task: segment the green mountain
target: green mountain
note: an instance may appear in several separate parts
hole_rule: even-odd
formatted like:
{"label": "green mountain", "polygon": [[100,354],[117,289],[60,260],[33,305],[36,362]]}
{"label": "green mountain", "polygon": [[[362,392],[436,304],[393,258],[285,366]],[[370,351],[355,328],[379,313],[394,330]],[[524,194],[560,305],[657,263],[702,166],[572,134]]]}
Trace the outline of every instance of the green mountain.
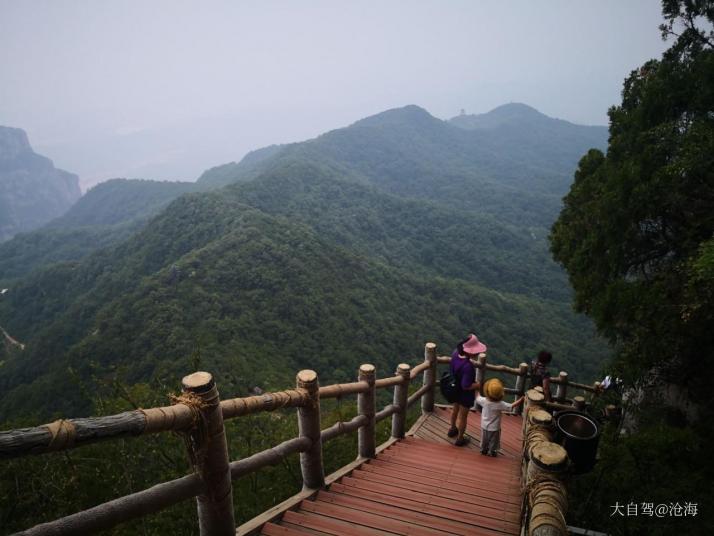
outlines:
{"label": "green mountain", "polygon": [[[514,161],[530,167],[535,171],[530,180],[538,182],[537,187],[560,196],[566,193],[572,181],[572,171],[576,166],[581,156],[590,148],[602,148],[606,146],[608,137],[608,130],[606,126],[584,126],[549,117],[524,104],[510,103],[499,107],[485,114],[457,116],[449,120],[449,124],[475,132],[483,146],[498,152],[512,150],[517,153],[508,156]],[[537,186],[531,182],[531,187]]]}
{"label": "green mountain", "polygon": [[28,347],[24,356],[4,363],[0,386],[5,394],[1,417],[20,414],[27,408],[61,412],[89,411],[89,399],[74,382],[113,374],[117,370],[128,384],[157,376],[168,383],[191,367],[191,356],[200,351],[202,366],[220,375],[225,392],[242,393],[253,385],[286,386],[298,368],[315,367],[326,380],[348,380],[367,355],[386,373],[405,355],[418,356],[425,338],[453,342],[467,326],[477,326],[497,354],[518,356],[547,343],[558,347],[560,354],[576,361],[587,357],[576,343],[585,324],[570,315],[567,306],[493,291],[470,282],[410,273],[351,252],[328,241],[307,226],[277,218],[217,193],[182,197],[140,233],[111,252],[94,255],[78,265],[56,265],[17,286],[2,304],[3,325]]}
{"label": "green mountain", "polygon": [[265,162],[280,153],[285,146],[283,145],[272,145],[267,147],[252,151],[243,157],[239,163],[233,162],[214,167],[204,172],[197,180],[198,183],[210,185],[212,187],[219,187],[236,182],[238,176],[243,181],[254,178],[259,175]]}
{"label": "green mountain", "polygon": [[36,268],[60,261],[78,260],[99,249],[119,242],[129,237],[148,221],[151,217],[167,206],[170,201],[184,193],[198,190],[199,186],[194,183],[178,182],[164,182],[144,180],[113,179],[99,184],[88,191],[63,215],[32,232],[18,234],[12,239],[0,244],[0,282],[10,287],[13,279],[26,274]]}
{"label": "green mountain", "polygon": [[113,179],[97,185],[88,191],[66,214],[52,222],[52,227],[74,227],[96,225],[114,225],[137,219],[146,219],[168,205],[170,201],[184,193],[195,191],[199,188],[194,183],[186,182],[173,182],[136,179]]}
{"label": "green mountain", "polygon": [[[218,168],[235,183],[214,191],[183,194],[127,239],[94,252],[79,261],[51,264],[15,281],[12,289],[0,299],[0,324],[27,348],[5,354],[0,370],[0,420],[29,413],[75,415],[91,412],[94,383],[114,376],[129,384],[153,379],[170,385],[198,363],[221,378],[222,392],[238,396],[254,386],[278,389],[290,384],[297,368],[314,367],[325,382],[351,379],[360,363],[372,360],[385,375],[403,360],[416,361],[426,340],[440,341],[442,353],[468,330],[476,330],[489,345],[492,360],[511,362],[527,359],[543,346],[553,349],[558,365],[577,379],[593,379],[603,354],[588,322],[570,311],[566,278],[550,259],[538,219],[548,222],[545,210],[516,217],[522,211],[507,202],[528,198],[541,203],[553,195],[536,187],[519,198],[517,184],[527,184],[527,163],[502,162],[502,168],[523,166],[520,179],[481,173],[471,131],[438,120],[414,106],[381,114],[301,144],[272,148],[247,162]],[[463,184],[473,193],[486,184],[492,185],[490,205],[478,197],[464,199]],[[198,187],[209,188],[217,168],[204,174]]]}
{"label": "green mountain", "polygon": [[330,170],[295,161],[289,169],[277,169],[264,173],[258,180],[225,188],[223,192],[266,213],[310,226],[319,236],[359,254],[411,272],[467,280],[496,290],[567,301],[569,293],[560,269],[550,261],[542,241],[519,227],[499,222],[493,216],[476,212],[462,218],[450,207],[433,202],[404,198],[384,193],[373,186],[336,178]]}
{"label": "green mountain", "polygon": [[19,232],[28,231],[38,227],[64,213],[81,195],[77,176],[55,168],[51,160],[34,152],[29,143],[26,133],[20,129],[0,126],[0,242],[7,240]]}
{"label": "green mountain", "polygon": [[267,171],[297,158],[318,163],[354,180],[374,185],[385,191],[399,196],[444,202],[458,209],[492,214],[501,221],[545,227],[551,224],[559,210],[561,197],[566,193],[579,157],[592,147],[604,148],[607,142],[607,127],[586,127],[550,118],[524,105],[505,105],[485,115],[509,117],[500,122],[484,122],[481,129],[466,128],[458,121],[443,122],[417,106],[393,109],[359,121],[349,127],[332,131],[303,143],[272,147],[268,154],[244,163],[222,166],[219,172],[205,174],[198,182],[214,184],[251,180],[261,171]]}

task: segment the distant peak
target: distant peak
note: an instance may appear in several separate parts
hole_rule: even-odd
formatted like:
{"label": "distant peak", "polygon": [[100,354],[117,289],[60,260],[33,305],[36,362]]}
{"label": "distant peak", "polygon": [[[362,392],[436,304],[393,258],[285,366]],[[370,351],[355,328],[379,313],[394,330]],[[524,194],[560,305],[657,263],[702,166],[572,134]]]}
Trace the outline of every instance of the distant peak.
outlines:
{"label": "distant peak", "polygon": [[395,108],[387,111],[384,113],[391,111],[400,111],[403,113],[422,115],[432,117],[427,110],[417,105],[411,104],[400,108]]}
{"label": "distant peak", "polygon": [[395,125],[409,123],[429,123],[441,121],[434,117],[426,110],[416,105],[406,105],[408,106],[390,109],[358,121],[353,124],[355,126]]}
{"label": "distant peak", "polygon": [[25,131],[19,128],[0,126],[0,158],[14,158],[21,154],[27,153],[31,153],[32,149],[29,142],[28,137]]}
{"label": "distant peak", "polygon": [[411,104],[406,106],[389,109],[382,112],[366,118],[384,116],[394,115],[405,116],[420,116],[433,117],[425,109],[417,105]]}
{"label": "distant peak", "polygon": [[537,116],[548,117],[531,106],[522,103],[509,103],[496,107],[486,114],[521,116]]}
{"label": "distant peak", "polygon": [[522,103],[508,103],[497,107],[486,113],[470,115],[463,114],[450,119],[449,123],[460,128],[471,129],[488,129],[508,126],[541,125],[550,124],[560,121],[544,114],[532,107]]}

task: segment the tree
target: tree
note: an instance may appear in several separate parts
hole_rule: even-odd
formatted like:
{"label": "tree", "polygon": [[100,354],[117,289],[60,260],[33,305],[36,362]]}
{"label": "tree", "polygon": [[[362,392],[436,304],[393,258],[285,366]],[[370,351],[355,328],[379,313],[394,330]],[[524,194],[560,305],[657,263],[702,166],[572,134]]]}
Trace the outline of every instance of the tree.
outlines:
{"label": "tree", "polygon": [[[593,149],[581,159],[571,190],[564,199],[564,207],[550,234],[553,257],[565,267],[576,293],[576,308],[592,316],[598,327],[618,348],[619,364],[633,379],[656,364],[677,362],[689,373],[702,364],[702,357],[714,349],[711,330],[704,327],[713,324],[711,301],[704,299],[711,290],[711,254],[714,223],[714,57],[711,34],[695,25],[698,20],[714,21],[714,2],[663,1],[663,12],[667,23],[661,26],[664,38],[675,34],[676,41],[660,60],[653,60],[634,70],[624,83],[621,105],[609,109],[610,137],[607,155]],[[680,34],[675,31],[680,26],[686,28]]]}
{"label": "tree", "polygon": [[[652,519],[645,516],[626,518],[611,517],[613,503],[622,502],[673,504],[686,500],[711,505],[714,464],[709,451],[714,440],[711,378],[714,373],[714,59],[713,41],[714,1],[664,0],[662,6],[665,23],[660,26],[663,38],[676,38],[660,60],[652,60],[632,72],[624,83],[621,105],[610,108],[610,136],[607,154],[592,149],[581,160],[573,184],[550,234],[552,256],[565,267],[575,292],[575,307],[593,318],[600,333],[608,337],[616,349],[615,372],[634,383],[655,375],[660,381],[648,389],[627,427],[636,432],[622,437],[618,430],[607,429],[601,442],[599,469],[571,484],[569,523],[620,534],[710,534],[714,522],[710,508],[696,519]],[[676,397],[666,398],[664,384]]]}

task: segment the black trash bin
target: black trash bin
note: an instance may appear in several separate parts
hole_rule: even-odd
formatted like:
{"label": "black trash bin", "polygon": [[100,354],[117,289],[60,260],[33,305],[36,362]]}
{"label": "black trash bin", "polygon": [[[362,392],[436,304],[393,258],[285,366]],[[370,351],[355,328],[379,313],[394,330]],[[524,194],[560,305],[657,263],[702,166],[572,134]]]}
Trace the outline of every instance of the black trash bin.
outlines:
{"label": "black trash bin", "polygon": [[558,412],[555,417],[557,434],[556,439],[566,450],[573,464],[574,474],[588,473],[594,466],[596,462],[596,457],[600,434],[600,427],[596,420],[586,413],[573,410]]}

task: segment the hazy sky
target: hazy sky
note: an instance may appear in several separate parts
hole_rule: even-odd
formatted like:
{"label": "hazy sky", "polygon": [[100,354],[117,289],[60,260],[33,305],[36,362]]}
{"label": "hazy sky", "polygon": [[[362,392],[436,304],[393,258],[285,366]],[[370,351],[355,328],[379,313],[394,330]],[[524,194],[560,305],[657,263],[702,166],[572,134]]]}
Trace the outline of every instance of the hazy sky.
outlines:
{"label": "hazy sky", "polygon": [[54,159],[56,165],[80,174],[85,185],[116,176],[193,180],[207,167],[242,158],[246,151],[270,144],[303,140],[389,108],[417,103],[439,118],[453,117],[462,107],[469,113],[482,113],[508,101],[524,102],[551,116],[585,124],[607,124],[606,108],[619,102],[622,82],[630,71],[667,48],[659,37],[660,3],[654,0],[430,1],[155,1],[64,1],[0,0],[0,124],[26,129],[36,150]]}

